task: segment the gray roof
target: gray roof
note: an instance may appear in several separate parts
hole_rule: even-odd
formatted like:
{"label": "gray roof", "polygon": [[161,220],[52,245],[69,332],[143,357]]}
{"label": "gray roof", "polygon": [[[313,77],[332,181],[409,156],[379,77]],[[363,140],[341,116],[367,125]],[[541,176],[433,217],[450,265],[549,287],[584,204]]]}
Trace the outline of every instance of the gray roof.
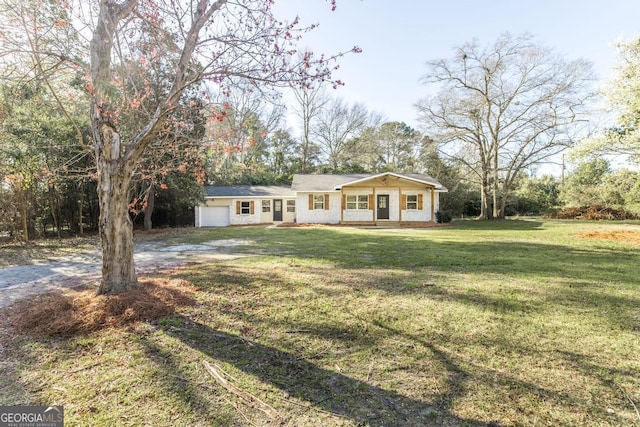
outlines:
{"label": "gray roof", "polygon": [[290,187],[276,186],[258,186],[240,185],[238,186],[205,186],[205,197],[265,197],[269,198],[273,197],[294,198],[295,194]]}
{"label": "gray roof", "polygon": [[390,175],[415,181],[422,182],[435,186],[436,191],[444,192],[448,191],[445,187],[433,178],[425,174],[405,174],[386,172],[388,173],[370,174],[357,174],[335,175],[324,174],[294,175],[291,189],[295,192],[332,191],[338,190],[343,186],[356,182],[386,175]]}

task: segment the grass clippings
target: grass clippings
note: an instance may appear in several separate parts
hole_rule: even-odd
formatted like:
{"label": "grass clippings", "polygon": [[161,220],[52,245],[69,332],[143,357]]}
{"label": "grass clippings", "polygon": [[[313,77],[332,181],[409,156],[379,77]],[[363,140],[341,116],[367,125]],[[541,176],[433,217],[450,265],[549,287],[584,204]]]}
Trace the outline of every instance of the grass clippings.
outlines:
{"label": "grass clippings", "polygon": [[97,295],[93,289],[77,291],[70,290],[62,292],[43,295],[17,304],[9,310],[9,320],[19,333],[38,336],[70,336],[86,334],[110,327],[123,327],[135,322],[156,320],[174,314],[177,308],[195,304],[193,297],[195,288],[182,279],[146,278],[140,280],[140,288],[116,295]]}

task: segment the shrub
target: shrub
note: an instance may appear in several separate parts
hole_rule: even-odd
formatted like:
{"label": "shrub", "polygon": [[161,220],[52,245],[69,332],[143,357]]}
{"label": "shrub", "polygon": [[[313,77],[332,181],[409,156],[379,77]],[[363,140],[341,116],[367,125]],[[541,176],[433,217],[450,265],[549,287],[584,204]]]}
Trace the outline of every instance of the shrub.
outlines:
{"label": "shrub", "polygon": [[440,211],[440,210],[435,213],[437,222],[440,223],[448,223],[452,221],[453,216],[453,212],[450,210],[444,210]]}
{"label": "shrub", "polygon": [[561,210],[555,214],[555,218],[560,219],[572,219],[595,220],[630,220],[639,219],[638,215],[621,208],[618,209],[595,205],[580,208],[574,207],[568,207]]}

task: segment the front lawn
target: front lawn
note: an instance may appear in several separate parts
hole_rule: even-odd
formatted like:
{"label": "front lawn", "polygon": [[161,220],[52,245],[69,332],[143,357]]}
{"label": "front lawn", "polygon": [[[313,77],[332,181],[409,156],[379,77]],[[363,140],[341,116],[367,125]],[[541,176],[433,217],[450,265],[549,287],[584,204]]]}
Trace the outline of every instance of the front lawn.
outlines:
{"label": "front lawn", "polygon": [[[196,263],[144,277],[145,286],[172,282],[172,287],[149,293],[154,304],[170,306],[176,301],[174,314],[150,321],[139,321],[134,312],[140,307],[126,307],[111,317],[100,317],[99,327],[87,327],[100,316],[85,316],[82,326],[68,328],[63,334],[16,332],[17,319],[28,310],[12,311],[11,325],[5,321],[0,350],[0,404],[64,404],[66,425],[266,425],[317,426],[335,425],[410,426],[438,425],[487,426],[640,426],[640,245],[629,236],[640,234],[640,223],[511,220],[492,222],[460,221],[449,227],[418,229],[361,229],[338,227],[189,229],[171,236],[171,243],[195,243],[229,238],[250,240],[251,244],[234,248],[252,256],[226,262]],[[51,314],[81,298],[82,292],[72,291],[39,301]]]}

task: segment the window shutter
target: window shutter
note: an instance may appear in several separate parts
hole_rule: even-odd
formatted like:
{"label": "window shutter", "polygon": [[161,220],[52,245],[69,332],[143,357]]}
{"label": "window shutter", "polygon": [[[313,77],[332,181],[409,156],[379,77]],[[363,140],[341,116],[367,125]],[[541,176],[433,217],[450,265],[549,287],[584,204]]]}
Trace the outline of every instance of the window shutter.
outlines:
{"label": "window shutter", "polygon": [[313,194],[309,194],[308,199],[308,208],[310,211],[314,209],[314,198]]}
{"label": "window shutter", "polygon": [[250,201],[250,214],[252,214],[253,215],[255,211],[254,208],[255,210],[254,203],[255,205],[254,201]]}
{"label": "window shutter", "polygon": [[344,193],[342,196],[342,210],[345,210],[346,206],[346,196]]}
{"label": "window shutter", "polygon": [[407,198],[406,194],[402,194],[401,197],[401,210],[406,210],[407,208]]}
{"label": "window shutter", "polygon": [[423,194],[418,194],[418,203],[417,201],[418,207],[417,205],[418,210],[422,210],[423,208]]}
{"label": "window shutter", "polygon": [[324,204],[325,210],[329,210],[329,194],[324,194]]}
{"label": "window shutter", "polygon": [[374,196],[373,194],[369,194],[368,198],[369,210],[374,210]]}

